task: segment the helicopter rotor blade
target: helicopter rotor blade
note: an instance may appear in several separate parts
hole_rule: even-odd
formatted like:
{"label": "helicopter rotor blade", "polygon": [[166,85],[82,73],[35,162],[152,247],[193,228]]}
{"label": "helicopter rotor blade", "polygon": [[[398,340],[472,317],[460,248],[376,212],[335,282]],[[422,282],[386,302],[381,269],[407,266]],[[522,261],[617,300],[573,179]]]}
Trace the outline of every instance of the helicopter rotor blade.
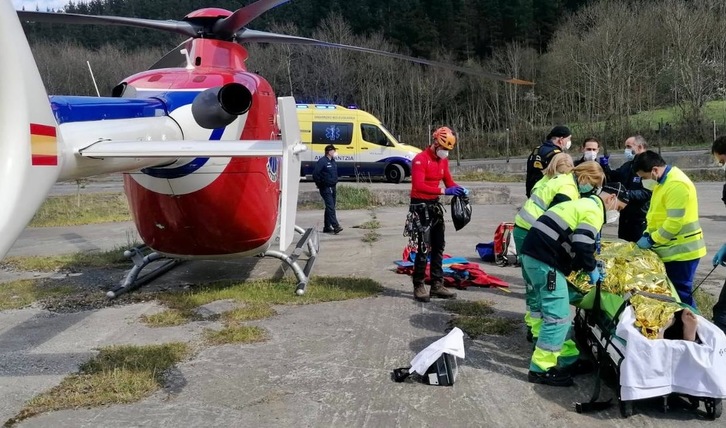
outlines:
{"label": "helicopter rotor blade", "polygon": [[233,14],[226,18],[215,23],[213,31],[219,38],[224,40],[232,37],[237,32],[262,14],[271,9],[291,0],[259,0],[237,10]]}
{"label": "helicopter rotor blade", "polygon": [[319,46],[343,49],[380,55],[431,66],[444,68],[462,73],[476,75],[487,78],[517,85],[527,85],[531,86],[535,83],[528,81],[509,77],[504,75],[488,72],[473,69],[442,62],[428,60],[400,54],[368,48],[322,41],[309,38],[279,34],[247,29],[243,29],[236,34],[236,40],[240,43],[254,42],[259,43],[275,43]]}
{"label": "helicopter rotor blade", "polygon": [[52,23],[71,24],[95,24],[120,25],[159,30],[181,34],[188,37],[193,37],[197,36],[200,29],[188,22],[171,20],[157,20],[112,16],[104,16],[63,13],[26,11],[16,11],[21,21]]}

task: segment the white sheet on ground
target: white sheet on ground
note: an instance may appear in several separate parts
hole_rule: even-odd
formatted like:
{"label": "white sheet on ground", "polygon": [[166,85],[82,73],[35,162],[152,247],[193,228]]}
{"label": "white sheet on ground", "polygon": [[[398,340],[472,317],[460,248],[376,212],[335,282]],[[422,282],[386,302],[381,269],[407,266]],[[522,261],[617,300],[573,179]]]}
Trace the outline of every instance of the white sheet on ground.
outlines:
{"label": "white sheet on ground", "polygon": [[701,343],[682,340],[648,339],[634,326],[635,318],[633,308],[628,306],[621,316],[615,334],[627,341],[620,371],[621,397],[624,400],[634,400],[660,396],[675,392],[699,397],[726,398],[726,335],[716,326],[697,314],[698,322],[697,333]]}
{"label": "white sheet on ground", "polygon": [[411,373],[415,372],[424,375],[429,367],[444,353],[448,353],[460,358],[464,359],[465,355],[463,340],[463,331],[456,326],[446,335],[430,345],[420,352],[412,359],[409,371]]}

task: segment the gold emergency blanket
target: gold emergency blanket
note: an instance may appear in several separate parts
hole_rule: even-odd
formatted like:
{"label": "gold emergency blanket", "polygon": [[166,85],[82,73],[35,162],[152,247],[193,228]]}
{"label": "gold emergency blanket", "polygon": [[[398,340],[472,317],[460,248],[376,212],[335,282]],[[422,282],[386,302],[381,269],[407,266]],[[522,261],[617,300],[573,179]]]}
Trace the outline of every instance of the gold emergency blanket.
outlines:
{"label": "gold emergency blanket", "polygon": [[[633,294],[638,291],[672,297],[670,285],[665,272],[665,267],[657,255],[652,251],[640,249],[634,242],[602,242],[601,253],[597,257],[598,262],[604,266],[605,277],[602,283],[602,290],[611,293],[624,296],[629,292]],[[682,308],[675,302],[666,302],[641,296],[634,296],[631,300],[636,316],[636,326],[640,328],[643,335],[651,339],[656,338],[659,330],[665,326],[672,315]],[[580,291],[585,294],[591,290],[593,285],[589,284],[589,276],[587,272],[578,271],[570,274],[567,279]]]}
{"label": "gold emergency blanket", "polygon": [[634,309],[636,319],[635,326],[640,329],[642,334],[649,339],[656,339],[660,330],[667,325],[673,314],[682,308],[674,303],[661,301],[640,295],[634,295],[630,301]]}

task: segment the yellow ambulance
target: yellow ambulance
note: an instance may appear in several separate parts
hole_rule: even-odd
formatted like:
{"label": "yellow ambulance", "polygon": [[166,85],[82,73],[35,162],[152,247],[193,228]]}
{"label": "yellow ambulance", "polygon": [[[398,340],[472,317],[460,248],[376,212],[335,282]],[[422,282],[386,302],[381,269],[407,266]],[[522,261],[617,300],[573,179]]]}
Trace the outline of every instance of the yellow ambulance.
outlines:
{"label": "yellow ambulance", "polygon": [[336,160],[339,176],[364,177],[383,177],[390,182],[398,183],[411,174],[411,163],[414,156],[422,151],[418,148],[400,143],[393,136],[376,117],[362,110],[330,104],[297,104],[297,110],[300,127],[302,142],[308,145],[308,150],[302,154],[301,176],[312,175],[317,160],[324,155],[325,145],[334,144],[337,150]]}

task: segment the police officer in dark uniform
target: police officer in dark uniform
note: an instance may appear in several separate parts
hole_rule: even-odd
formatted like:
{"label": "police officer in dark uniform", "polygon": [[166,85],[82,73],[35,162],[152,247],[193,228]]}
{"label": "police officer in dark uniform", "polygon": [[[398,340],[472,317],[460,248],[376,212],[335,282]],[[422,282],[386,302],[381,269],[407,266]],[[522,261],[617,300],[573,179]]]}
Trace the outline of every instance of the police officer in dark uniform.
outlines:
{"label": "police officer in dark uniform", "polygon": [[635,156],[647,150],[648,146],[644,138],[639,135],[626,138],[624,154],[626,162],[617,169],[612,170],[609,165],[609,155],[600,158],[599,162],[603,169],[609,182],[618,182],[624,185],[627,190],[627,196],[630,203],[621,211],[618,228],[618,238],[632,242],[638,242],[646,228],[646,217],[652,192],[642,186],[641,179],[633,170],[632,166]]}
{"label": "police officer in dark uniform", "polygon": [[543,171],[548,165],[554,155],[569,149],[571,145],[571,131],[565,126],[555,126],[547,136],[547,141],[533,150],[529,157],[527,162],[526,183],[526,195],[529,199],[531,195],[531,190],[534,186],[543,176]]}
{"label": "police officer in dark uniform", "polygon": [[337,234],[344,229],[339,225],[336,214],[336,187],[338,180],[337,164],[334,158],[336,149],[332,144],[325,147],[325,155],[318,160],[312,175],[314,181],[319,190],[325,205],[324,222],[323,233],[332,233]]}
{"label": "police officer in dark uniform", "polygon": [[[713,308],[713,323],[726,332],[726,286],[723,286],[718,301]],[[715,140],[712,147],[712,153],[722,168],[726,169],[726,136],[721,136]],[[726,266],[726,244],[724,244],[714,257],[713,262],[714,267],[719,265]],[[722,199],[726,205],[726,185],[724,185]]]}

